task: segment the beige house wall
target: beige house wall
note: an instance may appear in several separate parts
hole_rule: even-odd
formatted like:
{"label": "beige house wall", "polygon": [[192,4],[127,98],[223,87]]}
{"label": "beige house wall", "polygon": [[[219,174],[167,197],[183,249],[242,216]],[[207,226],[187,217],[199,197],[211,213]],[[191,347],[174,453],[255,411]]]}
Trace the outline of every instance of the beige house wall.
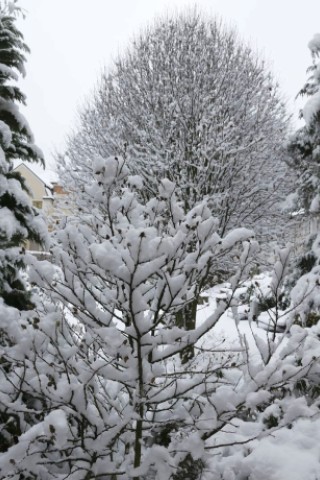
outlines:
{"label": "beige house wall", "polygon": [[[48,194],[45,182],[35,173],[25,165],[22,163],[13,170],[20,173],[23,178],[33,205],[46,216],[46,212],[52,211],[53,198],[49,197]],[[33,241],[27,241],[26,246],[27,249],[33,251],[38,252],[43,250],[40,245]]]}
{"label": "beige house wall", "polygon": [[31,197],[33,201],[43,201],[43,197],[47,195],[44,182],[33,172],[27,167],[23,164],[21,164],[15,168],[15,171],[19,172],[25,180],[25,183],[29,190]]}
{"label": "beige house wall", "polygon": [[[33,204],[41,213],[46,221],[49,232],[55,230],[63,218],[67,217],[71,214],[72,208],[71,198],[70,194],[64,191],[62,187],[55,182],[52,182],[52,186],[48,187],[44,181],[34,172],[28,167],[22,163],[14,170],[19,172],[24,179],[29,192],[30,197]],[[27,242],[26,248],[33,251],[42,251],[42,247],[34,242]]]}

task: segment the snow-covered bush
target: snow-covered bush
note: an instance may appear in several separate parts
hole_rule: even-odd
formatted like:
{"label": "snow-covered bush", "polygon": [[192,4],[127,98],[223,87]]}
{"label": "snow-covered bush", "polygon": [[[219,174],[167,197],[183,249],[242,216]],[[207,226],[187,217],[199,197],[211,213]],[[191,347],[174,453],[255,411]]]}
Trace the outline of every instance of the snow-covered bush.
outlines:
{"label": "snow-covered bush", "polygon": [[[222,239],[217,233],[217,224],[204,201],[186,212],[176,200],[174,184],[166,179],[161,182],[158,197],[145,202],[139,192],[144,188],[140,178],[130,176],[123,159],[112,157],[95,163],[96,182],[79,193],[79,204],[88,205],[91,198],[91,211],[70,219],[56,237],[52,252],[53,262],[29,260],[33,265],[32,279],[42,291],[42,306],[36,319],[25,327],[27,340],[21,350],[20,378],[39,401],[38,407],[44,415],[44,420],[28,429],[0,459],[0,478],[75,479],[127,480],[191,478],[195,479],[248,478],[247,461],[239,468],[239,459],[244,460],[254,442],[294,423],[296,418],[315,416],[318,410],[310,396],[297,387],[297,382],[318,382],[319,339],[316,331],[310,333],[295,325],[288,342],[284,336],[272,338],[264,331],[262,337],[253,333],[254,346],[239,332],[238,343],[231,348],[213,344],[205,348],[199,347],[199,340],[212,330],[233,301],[235,291],[250,266],[250,255],[256,250],[251,231],[243,229],[235,230]],[[240,241],[242,248],[237,270],[230,282],[232,291],[200,325],[189,331],[176,327],[175,314],[194,298],[206,275],[219,265],[219,259]],[[178,353],[191,345],[197,345],[197,355],[182,366]],[[32,413],[39,413],[34,405]]]}
{"label": "snow-covered bush", "polygon": [[285,283],[290,262],[291,247],[287,246],[286,248],[280,249],[276,252],[273,269],[267,272],[251,275],[242,285],[235,294],[235,300],[233,303],[233,312],[238,321],[243,320],[248,320],[256,322],[258,326],[272,333],[274,337],[276,333],[285,331],[292,324],[291,315],[291,311],[286,301],[286,294]]}

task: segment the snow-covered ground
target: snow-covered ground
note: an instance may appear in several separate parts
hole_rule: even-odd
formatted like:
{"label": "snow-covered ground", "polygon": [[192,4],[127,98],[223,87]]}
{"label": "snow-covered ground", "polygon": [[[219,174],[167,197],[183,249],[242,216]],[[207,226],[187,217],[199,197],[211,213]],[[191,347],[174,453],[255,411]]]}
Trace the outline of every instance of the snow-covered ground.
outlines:
{"label": "snow-covered ground", "polygon": [[[267,436],[251,443],[246,456],[243,456],[243,448],[239,447],[238,453],[236,453],[237,447],[233,447],[232,455],[224,459],[224,471],[221,477],[219,473],[213,473],[213,479],[220,478],[228,480],[246,479],[253,480],[320,480],[320,420],[317,416],[313,418],[302,418],[292,424],[292,428],[285,428],[274,432],[271,436]],[[232,350],[240,346],[239,335],[245,335],[252,359],[259,353],[253,336],[257,335],[261,339],[271,334],[264,329],[263,322],[268,324],[270,317],[267,311],[259,315],[259,323],[241,319],[237,325],[230,309],[224,313],[212,331],[207,334],[202,340],[201,345],[208,348],[216,346],[226,350]],[[226,285],[219,285],[206,292],[208,303],[198,309],[197,324],[203,323],[216,307],[217,299],[222,298],[228,289]],[[263,293],[267,294],[271,277],[267,273],[256,278]],[[282,346],[286,343],[288,337],[282,333],[275,334],[278,340],[282,339]],[[242,305],[241,312],[248,311],[249,305]],[[280,321],[285,324],[285,314]],[[239,477],[235,475],[235,471],[239,471]],[[222,431],[220,441],[224,434]],[[238,440],[242,440],[240,435]],[[247,472],[247,477],[243,475]]]}
{"label": "snow-covered ground", "polygon": [[[254,335],[264,338],[269,334],[265,331],[272,327],[272,320],[274,317],[272,310],[260,313],[256,321],[249,322],[248,320],[250,305],[239,301],[237,309],[238,313],[238,321],[236,322],[231,307],[222,316],[212,331],[208,333],[202,341],[203,346],[210,346],[223,343],[224,348],[239,346],[239,335],[244,335],[249,345],[255,350],[255,344]],[[217,301],[226,297],[229,289],[227,284],[222,284],[214,287],[207,291],[205,297],[209,300],[203,306],[199,306],[197,317],[197,325],[202,324],[214,311],[217,305]],[[242,294],[244,294],[250,284],[254,283],[262,296],[267,296],[271,279],[270,274],[265,273],[257,276],[250,282],[246,282],[243,287],[239,288],[236,293],[237,299]],[[285,326],[286,316],[284,311],[279,321],[280,326]]]}
{"label": "snow-covered ground", "polygon": [[[219,339],[223,338],[228,344],[232,344],[238,340],[238,333],[237,326],[232,313],[231,309],[228,309],[226,313],[222,316],[214,328],[212,332],[208,333],[206,337],[206,341],[215,337]],[[219,285],[209,290],[206,294],[208,298],[208,303],[199,307],[197,317],[197,322],[199,325],[204,322],[207,317],[216,309],[217,300],[223,296],[223,292],[226,287],[225,285]],[[251,336],[251,327],[256,334],[260,330],[255,322],[252,322],[250,326],[248,321],[240,321],[238,324],[239,331],[243,334]]]}

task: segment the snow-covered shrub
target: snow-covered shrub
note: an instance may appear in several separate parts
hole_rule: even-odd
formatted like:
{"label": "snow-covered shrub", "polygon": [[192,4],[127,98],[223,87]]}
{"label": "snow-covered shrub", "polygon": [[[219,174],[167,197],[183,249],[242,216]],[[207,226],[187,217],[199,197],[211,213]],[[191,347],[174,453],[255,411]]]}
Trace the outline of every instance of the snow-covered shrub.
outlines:
{"label": "snow-covered shrub", "polygon": [[245,281],[235,294],[235,300],[233,303],[234,313],[238,320],[248,320],[257,322],[258,326],[274,334],[287,329],[287,321],[288,323],[288,329],[291,324],[289,317],[290,310],[285,302],[285,289],[284,284],[289,264],[291,249],[292,248],[288,247],[283,249],[278,249],[277,255],[273,269],[271,271],[256,275]]}
{"label": "snow-covered shrub", "polygon": [[[294,325],[289,340],[286,336],[273,337],[264,331],[261,336],[252,331],[253,345],[242,333],[233,348],[217,345],[201,348],[199,340],[215,327],[234,299],[234,292],[250,266],[250,255],[256,250],[251,231],[243,229],[235,230],[222,239],[216,232],[217,224],[204,201],[186,212],[176,200],[174,184],[166,179],[160,183],[158,197],[145,202],[140,194],[143,184],[139,178],[130,176],[123,159],[111,157],[106,160],[98,159],[95,164],[96,181],[79,193],[79,206],[91,205],[77,217],[71,218],[57,235],[52,250],[53,263],[33,261],[32,279],[44,293],[38,318],[27,327],[28,341],[21,355],[21,368],[25,366],[27,387],[34,394],[47,401],[38,407],[44,415],[43,421],[29,428],[0,459],[0,478],[19,480],[22,475],[27,478],[80,480],[101,478],[105,480],[180,479],[247,478],[251,462],[239,463],[239,459],[250,458],[258,441],[292,424],[301,416],[308,418],[318,415],[316,403],[299,388],[297,382],[316,382],[319,376],[319,339],[316,334]],[[196,329],[187,331],[176,326],[176,313],[193,299],[207,274],[219,266],[219,259],[239,241],[243,244],[237,270],[230,280],[230,292]],[[178,354],[190,345],[196,345],[197,356],[182,365]]]}

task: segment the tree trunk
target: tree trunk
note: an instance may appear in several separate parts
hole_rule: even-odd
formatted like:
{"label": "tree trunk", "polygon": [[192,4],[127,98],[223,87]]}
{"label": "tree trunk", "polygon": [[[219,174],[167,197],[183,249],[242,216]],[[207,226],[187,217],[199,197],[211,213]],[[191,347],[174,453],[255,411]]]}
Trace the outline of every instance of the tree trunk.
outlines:
{"label": "tree trunk", "polygon": [[[196,325],[196,319],[198,300],[197,296],[193,301],[189,303],[176,314],[176,325],[181,328],[187,331],[195,329]],[[194,357],[194,345],[188,345],[180,352],[180,356],[182,364],[187,363],[190,359]]]}

